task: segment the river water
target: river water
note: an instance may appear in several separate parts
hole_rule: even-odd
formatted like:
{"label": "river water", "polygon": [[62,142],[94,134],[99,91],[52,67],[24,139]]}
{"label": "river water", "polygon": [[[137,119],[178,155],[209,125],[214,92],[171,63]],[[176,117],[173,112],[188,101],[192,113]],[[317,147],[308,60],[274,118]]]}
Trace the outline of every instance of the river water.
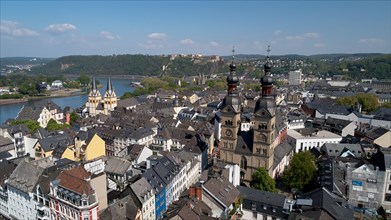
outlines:
{"label": "river water", "polygon": [[[77,108],[83,106],[87,102],[88,98],[88,94],[66,97],[48,98],[43,100],[50,100],[61,107],[62,109],[67,106],[73,108]],[[30,101],[22,103],[11,104],[7,105],[0,105],[0,124],[4,123],[7,119],[16,117],[18,113],[24,105],[30,105],[38,100],[30,100]],[[130,85],[131,81],[130,79],[122,79],[112,78],[111,81],[115,92],[118,97],[122,96],[125,92],[131,92],[135,89]],[[102,96],[106,90],[107,78],[96,78],[104,87],[99,89]],[[41,100],[43,99],[38,99]]]}

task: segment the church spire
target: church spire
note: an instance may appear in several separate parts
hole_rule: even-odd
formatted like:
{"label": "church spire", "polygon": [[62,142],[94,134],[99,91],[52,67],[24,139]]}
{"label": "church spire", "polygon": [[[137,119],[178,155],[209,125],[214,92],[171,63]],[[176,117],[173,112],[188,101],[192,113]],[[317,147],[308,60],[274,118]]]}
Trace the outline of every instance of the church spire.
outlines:
{"label": "church spire", "polygon": [[268,111],[272,116],[275,115],[275,101],[272,95],[273,82],[274,82],[272,77],[270,75],[271,69],[272,67],[270,63],[269,52],[271,51],[270,49],[270,45],[268,45],[268,47],[267,52],[268,52],[266,64],[265,62],[264,67],[264,72],[265,72],[264,76],[260,79],[262,89],[261,96],[257,101],[255,106],[254,113],[258,113],[261,109],[264,109]]}
{"label": "church spire", "polygon": [[228,92],[228,94],[237,94],[237,87],[239,79],[238,78],[236,75],[236,66],[234,62],[235,56],[235,48],[233,45],[232,56],[232,60],[230,66],[230,74],[227,78]]}
{"label": "church spire", "polygon": [[271,69],[272,67],[270,63],[270,59],[269,54],[271,50],[270,49],[270,45],[268,45],[268,49],[266,50],[268,54],[267,56],[267,60],[264,66],[264,70],[265,74],[261,79],[260,81],[262,85],[262,97],[264,97],[271,96],[272,92],[273,82],[274,82],[270,75]]}
{"label": "church spire", "polygon": [[92,84],[92,91],[95,92],[97,90],[96,85],[96,81],[94,76],[92,80],[93,81]]}
{"label": "church spire", "polygon": [[231,106],[234,110],[235,112],[239,113],[241,110],[241,100],[239,96],[237,88],[239,80],[238,76],[236,74],[236,66],[234,62],[235,54],[235,48],[233,47],[232,53],[233,53],[232,57],[232,61],[229,67],[230,67],[230,73],[227,77],[226,82],[227,80],[227,94],[223,100],[222,104],[220,106],[221,109],[223,109],[227,106]]}
{"label": "church spire", "polygon": [[111,79],[109,76],[107,83],[107,90],[106,91],[110,94],[113,92],[111,80]]}

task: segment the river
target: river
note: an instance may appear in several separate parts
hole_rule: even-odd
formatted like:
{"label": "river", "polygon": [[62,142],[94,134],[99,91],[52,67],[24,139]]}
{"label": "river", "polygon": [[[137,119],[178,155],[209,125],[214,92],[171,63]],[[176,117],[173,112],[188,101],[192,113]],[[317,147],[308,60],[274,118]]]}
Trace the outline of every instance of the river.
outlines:
{"label": "river", "polygon": [[[76,108],[80,107],[86,103],[88,99],[88,93],[83,95],[74,96],[66,97],[58,97],[43,99],[45,100],[50,100],[61,107],[62,109],[67,106],[72,108]],[[0,105],[0,124],[4,123],[7,119],[16,117],[18,113],[24,105],[30,105],[38,100],[32,100],[22,103],[18,103],[6,105]],[[135,89],[130,85],[131,81],[132,80],[128,79],[111,78],[112,85],[117,96],[118,97],[122,96],[126,92],[131,92]],[[107,78],[101,78],[97,77],[97,80],[104,86],[99,89],[102,96],[106,90]]]}

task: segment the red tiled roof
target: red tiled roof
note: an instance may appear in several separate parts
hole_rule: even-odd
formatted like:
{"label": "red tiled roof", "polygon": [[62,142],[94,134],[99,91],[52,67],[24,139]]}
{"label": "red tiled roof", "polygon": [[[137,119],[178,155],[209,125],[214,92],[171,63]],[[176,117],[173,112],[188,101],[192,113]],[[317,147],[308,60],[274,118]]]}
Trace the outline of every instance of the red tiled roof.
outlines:
{"label": "red tiled roof", "polygon": [[73,169],[63,171],[58,177],[60,181],[60,186],[67,189],[75,192],[81,195],[86,194],[86,195],[90,195],[94,193],[94,191],[91,186],[90,182],[85,179],[91,178],[90,177],[90,175],[83,167],[79,166],[80,167],[71,168]]}

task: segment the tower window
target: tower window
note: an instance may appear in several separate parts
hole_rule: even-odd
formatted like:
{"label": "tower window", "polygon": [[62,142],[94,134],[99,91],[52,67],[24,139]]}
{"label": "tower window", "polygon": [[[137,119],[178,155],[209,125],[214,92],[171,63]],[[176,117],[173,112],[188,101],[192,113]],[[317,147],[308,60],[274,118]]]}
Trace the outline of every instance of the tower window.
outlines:
{"label": "tower window", "polygon": [[246,171],[247,167],[247,160],[245,156],[242,156],[240,164],[240,168],[245,169]]}

